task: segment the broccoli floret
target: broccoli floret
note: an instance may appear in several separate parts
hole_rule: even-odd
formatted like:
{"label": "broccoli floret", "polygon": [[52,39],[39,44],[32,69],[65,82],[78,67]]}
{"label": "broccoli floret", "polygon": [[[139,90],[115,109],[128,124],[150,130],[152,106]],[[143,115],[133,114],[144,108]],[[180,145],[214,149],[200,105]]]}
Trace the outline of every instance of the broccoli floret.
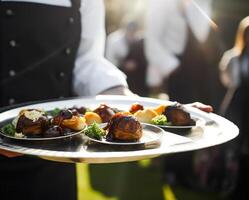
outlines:
{"label": "broccoli floret", "polygon": [[54,108],[51,112],[50,110],[50,114],[54,117],[58,115],[59,115],[59,114],[61,110],[62,109],[56,108]]}
{"label": "broccoli floret", "polygon": [[154,117],[151,122],[152,124],[157,125],[170,125],[170,122],[167,121],[167,117],[164,115],[159,115],[155,117]]}
{"label": "broccoli floret", "polygon": [[105,131],[104,130],[100,128],[98,124],[94,122],[94,123],[88,126],[84,131],[85,135],[86,135],[91,138],[99,140],[101,140],[104,135],[105,135]]}
{"label": "broccoli floret", "polygon": [[8,123],[10,124],[7,124],[1,128],[1,130],[4,134],[12,136],[15,136],[15,132],[16,132],[14,125],[12,123]]}

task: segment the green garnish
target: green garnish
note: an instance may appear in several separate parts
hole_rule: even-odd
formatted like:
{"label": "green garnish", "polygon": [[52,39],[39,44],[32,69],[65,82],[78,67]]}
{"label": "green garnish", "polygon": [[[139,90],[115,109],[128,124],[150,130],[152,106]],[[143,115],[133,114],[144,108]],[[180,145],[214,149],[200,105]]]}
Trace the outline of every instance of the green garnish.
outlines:
{"label": "green garnish", "polygon": [[15,136],[16,131],[14,125],[12,123],[8,123],[10,124],[7,124],[1,128],[1,130],[4,134],[12,136]]}
{"label": "green garnish", "polygon": [[85,135],[86,135],[91,138],[99,140],[101,140],[101,138],[105,135],[105,131],[101,128],[99,126],[95,121],[94,123],[88,126],[84,131]]}
{"label": "green garnish", "polygon": [[60,115],[59,114],[61,110],[62,109],[56,108],[53,109],[53,110],[49,112],[53,117],[58,116],[56,115]]}
{"label": "green garnish", "polygon": [[167,121],[167,117],[164,115],[159,115],[155,117],[154,117],[151,122],[152,124],[157,125],[171,125],[171,123]]}

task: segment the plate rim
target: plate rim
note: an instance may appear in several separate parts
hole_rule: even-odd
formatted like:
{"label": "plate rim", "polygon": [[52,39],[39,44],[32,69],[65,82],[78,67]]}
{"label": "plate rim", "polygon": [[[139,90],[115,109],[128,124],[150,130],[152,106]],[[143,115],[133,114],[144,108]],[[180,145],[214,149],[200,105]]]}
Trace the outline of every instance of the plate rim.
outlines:
{"label": "plate rim", "polygon": [[33,137],[35,138],[29,137],[17,137],[11,136],[7,134],[3,133],[0,129],[0,135],[6,138],[18,141],[47,141],[56,140],[60,140],[76,136],[80,134],[82,134],[83,130],[75,132],[72,133],[72,134],[60,136],[54,137]]}

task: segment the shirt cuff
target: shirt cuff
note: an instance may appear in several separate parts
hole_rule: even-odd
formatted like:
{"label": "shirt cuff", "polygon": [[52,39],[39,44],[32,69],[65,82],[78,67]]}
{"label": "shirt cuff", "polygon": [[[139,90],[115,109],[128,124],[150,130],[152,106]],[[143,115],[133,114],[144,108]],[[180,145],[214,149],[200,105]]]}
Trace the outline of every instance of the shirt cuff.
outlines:
{"label": "shirt cuff", "polygon": [[89,86],[93,89],[89,90],[89,95],[92,96],[99,94],[104,91],[111,88],[118,86],[123,86],[128,88],[127,82],[126,82],[125,78],[116,76],[115,77],[113,76],[108,76],[106,80],[102,83],[92,86],[93,87]]}
{"label": "shirt cuff", "polygon": [[74,81],[74,89],[77,95],[83,96],[93,96],[98,94],[110,88],[118,86],[123,86],[128,88],[128,85],[126,81],[126,77],[124,73],[120,71],[117,67],[112,64],[105,59],[103,58],[99,58],[101,59],[96,59],[88,62],[90,63],[85,63],[85,66],[82,68],[86,67],[88,69],[85,71],[78,71],[77,74],[77,80]]}

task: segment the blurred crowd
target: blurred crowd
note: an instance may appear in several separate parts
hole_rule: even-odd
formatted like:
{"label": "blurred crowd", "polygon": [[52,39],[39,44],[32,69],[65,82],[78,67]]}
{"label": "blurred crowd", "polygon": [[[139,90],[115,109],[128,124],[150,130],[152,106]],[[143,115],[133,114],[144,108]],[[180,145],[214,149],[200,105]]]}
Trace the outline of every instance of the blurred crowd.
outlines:
{"label": "blurred crowd", "polygon": [[126,74],[130,89],[135,93],[142,96],[160,97],[183,103],[198,101],[215,106],[215,112],[224,116],[236,123],[240,129],[240,136],[234,141],[224,145],[193,152],[169,156],[164,159],[165,180],[172,184],[181,184],[189,188],[217,192],[224,197],[235,199],[246,199],[247,193],[246,186],[249,180],[248,172],[249,162],[248,154],[249,150],[248,138],[249,124],[249,97],[249,20],[247,16],[249,9],[243,6],[249,4],[245,1],[199,0],[192,1],[184,0],[148,0],[147,5],[147,11],[144,20],[144,24],[135,17],[124,15],[118,29],[108,34],[106,46],[106,58],[121,69]]}

